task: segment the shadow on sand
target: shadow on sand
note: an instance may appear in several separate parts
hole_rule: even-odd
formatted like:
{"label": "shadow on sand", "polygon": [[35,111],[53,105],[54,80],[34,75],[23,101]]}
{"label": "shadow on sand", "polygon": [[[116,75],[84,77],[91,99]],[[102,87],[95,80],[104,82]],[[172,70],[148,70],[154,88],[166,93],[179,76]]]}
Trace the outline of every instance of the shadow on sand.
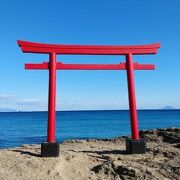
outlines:
{"label": "shadow on sand", "polygon": [[41,155],[36,153],[33,153],[29,151],[17,150],[13,150],[11,151],[18,152],[21,154],[24,154],[36,157],[41,157]]}
{"label": "shadow on sand", "polygon": [[92,153],[100,155],[115,154],[124,154],[122,155],[128,154],[126,150],[110,150],[96,151],[81,151],[69,150],[74,152],[78,152],[82,153],[80,152],[85,153]]}

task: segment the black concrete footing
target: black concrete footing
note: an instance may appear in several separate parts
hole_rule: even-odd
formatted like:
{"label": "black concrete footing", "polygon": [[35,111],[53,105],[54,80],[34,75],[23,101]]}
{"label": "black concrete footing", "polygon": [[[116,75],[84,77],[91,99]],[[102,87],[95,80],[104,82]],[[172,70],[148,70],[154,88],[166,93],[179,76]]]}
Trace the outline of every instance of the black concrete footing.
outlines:
{"label": "black concrete footing", "polygon": [[142,139],[137,140],[133,139],[126,139],[126,152],[129,154],[142,154],[146,153],[146,142]]}
{"label": "black concrete footing", "polygon": [[55,142],[45,142],[41,144],[41,157],[58,157],[59,155],[59,143]]}

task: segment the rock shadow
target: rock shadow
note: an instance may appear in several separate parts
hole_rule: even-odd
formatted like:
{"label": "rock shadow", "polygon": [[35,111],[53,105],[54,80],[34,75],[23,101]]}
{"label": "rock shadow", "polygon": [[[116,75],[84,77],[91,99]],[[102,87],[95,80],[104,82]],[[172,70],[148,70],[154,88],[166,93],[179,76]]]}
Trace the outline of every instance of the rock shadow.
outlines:
{"label": "rock shadow", "polygon": [[122,155],[128,154],[126,150],[109,150],[95,151],[87,150],[89,151],[76,151],[72,150],[70,151],[77,152],[88,153],[92,153],[100,155],[116,154],[118,155],[119,154],[124,154]]}
{"label": "rock shadow", "polygon": [[41,157],[41,155],[39,154],[28,151],[18,150],[11,150],[15,152],[19,152],[20,154],[24,154],[36,157]]}

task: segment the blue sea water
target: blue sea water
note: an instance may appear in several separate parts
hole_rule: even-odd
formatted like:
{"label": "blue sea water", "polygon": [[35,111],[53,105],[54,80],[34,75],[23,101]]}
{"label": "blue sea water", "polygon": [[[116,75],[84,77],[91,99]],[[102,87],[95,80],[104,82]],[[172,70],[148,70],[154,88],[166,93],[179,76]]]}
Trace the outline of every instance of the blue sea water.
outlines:
{"label": "blue sea water", "polygon": [[[61,142],[68,139],[100,138],[109,138],[116,137],[124,135],[130,135],[130,131],[129,110],[109,110],[107,111],[65,111],[57,112],[56,135],[57,141]],[[46,140],[47,112],[0,112],[0,148],[11,147],[19,146],[23,144],[39,144]],[[145,129],[163,128],[172,127],[180,127],[180,110],[139,110],[138,112],[139,126],[140,130]]]}

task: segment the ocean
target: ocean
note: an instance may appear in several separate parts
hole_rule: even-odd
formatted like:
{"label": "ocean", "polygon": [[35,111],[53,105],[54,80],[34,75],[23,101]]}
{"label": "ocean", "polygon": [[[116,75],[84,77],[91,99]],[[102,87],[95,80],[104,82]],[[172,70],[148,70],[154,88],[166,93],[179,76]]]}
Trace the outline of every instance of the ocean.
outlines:
{"label": "ocean", "polygon": [[[61,111],[56,113],[56,138],[58,142],[62,142],[68,139],[76,139],[99,138],[110,138],[127,135],[130,135],[130,129],[129,110],[101,110],[93,111]],[[25,144],[39,144],[46,141],[47,116],[47,112],[0,112],[0,148],[16,147]],[[180,127],[180,110],[138,110],[139,130],[161,128],[176,127]]]}

